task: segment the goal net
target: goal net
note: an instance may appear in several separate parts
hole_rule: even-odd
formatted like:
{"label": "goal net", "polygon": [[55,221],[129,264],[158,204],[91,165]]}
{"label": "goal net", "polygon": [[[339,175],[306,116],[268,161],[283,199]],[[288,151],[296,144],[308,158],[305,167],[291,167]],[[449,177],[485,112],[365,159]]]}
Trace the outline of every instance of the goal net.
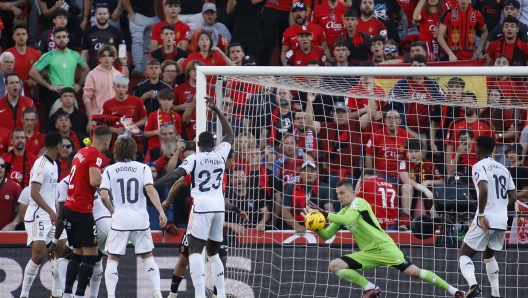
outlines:
{"label": "goal net", "polygon": [[[489,136],[497,140],[493,158],[509,168],[521,197],[510,211],[504,249],[496,254],[500,273],[500,293],[502,297],[526,297],[528,292],[522,281],[528,274],[528,222],[525,190],[528,185],[528,172],[524,166],[528,138],[527,119],[528,90],[524,67],[348,67],[199,67],[197,71],[197,135],[206,130],[213,131],[220,142],[223,133],[219,121],[208,112],[203,97],[210,94],[230,122],[234,132],[234,164],[228,172],[226,197],[250,216],[250,222],[244,222],[231,212],[226,217],[229,227],[229,247],[226,277],[227,293],[235,297],[361,297],[363,289],[329,272],[331,260],[360,251],[349,231],[344,227],[333,237],[326,240],[305,228],[301,213],[310,200],[321,208],[336,212],[342,208],[335,186],[339,180],[348,180],[354,185],[356,194],[369,202],[378,220],[369,224],[385,230],[402,251],[407,259],[419,267],[432,271],[452,285],[467,292],[469,286],[459,270],[458,253],[463,239],[474,219],[478,200],[472,178],[472,166],[478,161],[475,149],[478,136]],[[395,269],[381,267],[359,272],[383,291],[383,297],[452,297],[447,292],[407,276]],[[491,291],[481,253],[474,257],[477,281],[483,287],[483,296],[491,296]],[[492,196],[498,200],[508,199],[506,180],[497,176]],[[374,266],[381,260],[370,255],[363,266]],[[209,275],[207,285],[212,288],[212,279]],[[377,243],[373,235],[371,245]],[[352,223],[348,228],[358,228]],[[362,221],[368,221],[363,213]]]}

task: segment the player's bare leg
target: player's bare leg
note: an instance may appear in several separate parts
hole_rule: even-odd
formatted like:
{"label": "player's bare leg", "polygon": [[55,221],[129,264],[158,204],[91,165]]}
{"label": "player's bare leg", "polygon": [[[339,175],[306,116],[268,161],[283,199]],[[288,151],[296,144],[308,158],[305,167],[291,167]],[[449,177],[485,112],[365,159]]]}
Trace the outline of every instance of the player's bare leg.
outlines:
{"label": "player's bare leg", "polygon": [[215,287],[216,291],[216,296],[219,298],[226,298],[225,287],[225,283],[224,279],[225,271],[224,264],[220,258],[218,253],[219,247],[220,249],[221,242],[217,242],[210,239],[208,239],[206,244],[206,248],[208,257],[208,262],[210,263]]}
{"label": "player's bare leg", "polygon": [[429,283],[429,284],[447,291],[456,298],[465,298],[465,293],[452,286],[432,272],[424,269],[421,269],[415,265],[411,265],[402,272],[405,274]]}
{"label": "player's bare leg", "polygon": [[39,268],[43,261],[46,255],[46,241],[33,241],[31,245],[32,254],[31,258],[26,266],[24,273],[23,281],[22,285],[21,298],[29,297],[29,292],[33,282],[35,278],[38,273]]}
{"label": "player's bare leg", "polygon": [[381,294],[381,290],[374,284],[370,282],[355,270],[361,269],[362,265],[354,261],[358,265],[353,268],[349,268],[349,264],[340,258],[336,259],[332,260],[329,266],[329,270],[340,278],[346,280],[355,284],[363,288],[364,291],[363,298],[372,298],[377,297]]}
{"label": "player's bare leg", "polygon": [[176,298],[177,296],[179,286],[184,277],[187,266],[189,266],[189,261],[187,257],[183,254],[180,254],[178,261],[175,266],[174,268],[172,280],[171,285],[171,292],[167,298]]}

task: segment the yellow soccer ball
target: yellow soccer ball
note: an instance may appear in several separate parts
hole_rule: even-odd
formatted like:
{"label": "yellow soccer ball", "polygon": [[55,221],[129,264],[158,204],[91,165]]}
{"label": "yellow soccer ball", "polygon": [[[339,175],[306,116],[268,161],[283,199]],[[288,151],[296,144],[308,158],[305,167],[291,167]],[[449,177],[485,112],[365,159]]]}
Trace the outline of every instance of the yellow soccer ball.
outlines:
{"label": "yellow soccer ball", "polygon": [[321,230],[325,227],[326,221],[326,220],[323,214],[317,211],[312,211],[306,215],[305,222],[305,227],[309,230],[316,232]]}

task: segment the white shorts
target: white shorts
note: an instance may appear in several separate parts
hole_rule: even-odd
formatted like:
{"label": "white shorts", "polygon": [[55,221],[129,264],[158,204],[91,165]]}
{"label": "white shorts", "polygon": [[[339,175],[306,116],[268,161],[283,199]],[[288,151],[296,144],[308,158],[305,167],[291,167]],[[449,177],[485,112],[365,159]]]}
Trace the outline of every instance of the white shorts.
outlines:
{"label": "white shorts", "polygon": [[110,254],[123,256],[126,252],[126,247],[129,241],[134,245],[135,249],[135,254],[143,254],[148,253],[152,251],[154,247],[151,232],[151,230],[149,229],[142,231],[118,231],[111,229],[106,240],[105,251]]}
{"label": "white shorts", "polygon": [[464,238],[464,242],[471,248],[476,251],[485,251],[486,247],[488,247],[494,251],[498,251],[502,250],[504,244],[505,238],[505,230],[489,230],[489,235],[484,232],[476,223],[472,223],[471,227],[469,229]]}
{"label": "white shorts", "polygon": [[189,219],[188,230],[189,234],[198,239],[206,241],[208,239],[218,242],[223,242],[223,229],[224,222],[225,212],[198,213],[194,213],[194,208]]}
{"label": "white shorts", "polygon": [[102,252],[104,254],[106,254],[105,248],[106,244],[106,240],[111,228],[111,225],[112,221],[111,217],[107,217],[105,218],[101,218],[96,221],[97,232],[98,242],[98,250]]}
{"label": "white shorts", "polygon": [[[25,229],[28,235],[27,242],[27,246],[31,246],[32,242],[37,241],[45,241],[46,244],[50,243],[55,237],[55,229],[56,231],[55,225],[52,224],[49,218],[45,219],[38,219],[38,218],[31,222],[25,222]],[[59,239],[60,240],[68,238],[67,237],[65,228]]]}

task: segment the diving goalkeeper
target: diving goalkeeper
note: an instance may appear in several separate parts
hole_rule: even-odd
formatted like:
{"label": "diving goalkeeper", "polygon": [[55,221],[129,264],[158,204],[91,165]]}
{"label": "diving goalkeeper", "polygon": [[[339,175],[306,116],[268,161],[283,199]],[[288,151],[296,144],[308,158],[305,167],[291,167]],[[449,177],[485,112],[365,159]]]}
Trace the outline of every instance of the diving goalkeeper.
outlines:
{"label": "diving goalkeeper", "polygon": [[343,256],[331,261],[329,270],[340,278],[356,284],[362,287],[364,291],[363,298],[374,298],[381,294],[381,289],[363,277],[357,270],[368,270],[383,266],[396,268],[405,274],[419,279],[447,291],[456,298],[465,298],[465,293],[452,286],[432,272],[417,267],[407,260],[402,252],[392,239],[380,226],[368,202],[362,198],[355,198],[352,183],[346,179],[337,183],[336,187],[337,197],[343,208],[336,214],[325,211],[314,204],[310,204],[310,208],[318,210],[332,223],[328,228],[317,232],[320,237],[326,240],[334,236],[343,225],[351,232],[361,251]]}

